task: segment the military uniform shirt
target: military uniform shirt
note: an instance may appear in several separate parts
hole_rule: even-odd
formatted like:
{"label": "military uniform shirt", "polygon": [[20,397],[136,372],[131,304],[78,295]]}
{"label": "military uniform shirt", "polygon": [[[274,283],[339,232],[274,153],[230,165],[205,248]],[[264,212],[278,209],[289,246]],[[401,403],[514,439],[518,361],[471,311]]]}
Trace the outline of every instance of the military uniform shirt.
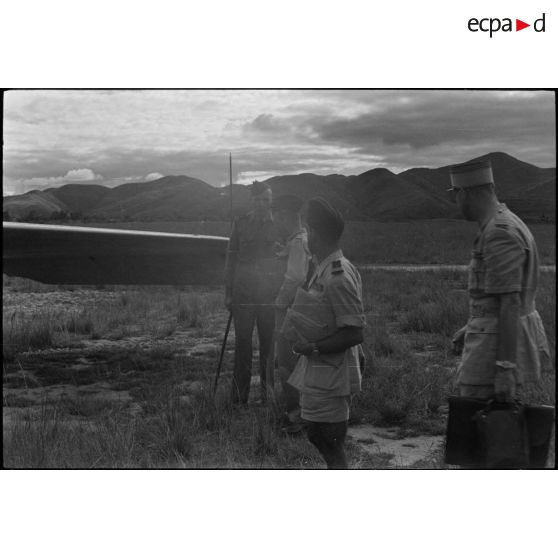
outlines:
{"label": "military uniform shirt", "polygon": [[306,278],[311,257],[307,245],[307,233],[305,229],[301,229],[296,232],[288,239],[285,248],[278,254],[279,258],[284,257],[287,261],[287,267],[283,283],[276,298],[276,305],[285,308],[291,305],[294,299],[297,288],[303,284]]}
{"label": "military uniform shirt", "polygon": [[[344,397],[361,390],[361,374],[359,361],[360,347],[354,346],[340,353],[312,355],[309,357],[301,356],[288,382],[304,394],[319,398]],[[309,284],[308,291],[330,306],[335,318],[335,323],[338,328],[349,326],[364,327],[366,323],[364,313],[362,298],[362,281],[357,270],[343,255],[341,250],[337,250],[319,264]],[[327,421],[327,417],[321,417],[321,421]],[[312,421],[316,419],[312,417],[305,417]]]}
{"label": "military uniform shirt", "polygon": [[499,320],[499,299],[497,295],[508,293],[520,293],[520,328],[518,335],[516,362],[519,382],[540,380],[540,352],[548,353],[548,346],[542,322],[535,308],[535,296],[537,291],[539,268],[537,248],[531,233],[525,224],[502,203],[496,213],[481,229],[475,241],[469,271],[468,285],[469,299],[469,319],[466,332],[464,350],[458,371],[460,384],[472,386],[493,385],[498,348]]}
{"label": "military uniform shirt", "polygon": [[234,303],[272,304],[282,280],[284,273],[284,262],[277,257],[278,237],[276,227],[271,218],[267,218],[263,220],[257,219],[252,211],[246,215],[235,220],[228,247],[225,271],[225,286],[227,295],[232,296]]}

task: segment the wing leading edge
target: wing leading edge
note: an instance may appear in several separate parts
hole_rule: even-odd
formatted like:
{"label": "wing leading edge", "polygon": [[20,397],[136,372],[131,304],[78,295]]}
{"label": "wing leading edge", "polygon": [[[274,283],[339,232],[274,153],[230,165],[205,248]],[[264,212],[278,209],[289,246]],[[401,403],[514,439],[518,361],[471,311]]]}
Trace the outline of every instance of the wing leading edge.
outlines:
{"label": "wing leading edge", "polygon": [[156,285],[219,284],[223,282],[223,273],[228,239],[224,237],[67,226],[3,222],[3,272],[9,275],[24,277],[50,284],[152,284]]}

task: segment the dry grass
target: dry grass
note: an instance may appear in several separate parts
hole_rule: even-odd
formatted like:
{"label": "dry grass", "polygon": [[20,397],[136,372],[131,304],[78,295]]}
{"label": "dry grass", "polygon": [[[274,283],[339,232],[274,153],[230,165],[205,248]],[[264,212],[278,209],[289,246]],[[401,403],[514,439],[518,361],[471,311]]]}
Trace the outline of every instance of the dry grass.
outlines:
{"label": "dry grass", "polygon": [[[169,467],[208,468],[319,468],[324,466],[317,452],[304,438],[285,438],[278,432],[276,410],[257,406],[240,411],[232,409],[226,397],[233,355],[227,353],[218,398],[211,397],[211,383],[226,318],[220,290],[157,288],[106,289],[96,305],[55,311],[20,309],[5,311],[3,344],[5,388],[22,387],[22,394],[4,393],[4,406],[12,413],[4,426],[4,465],[10,467],[130,468]],[[457,359],[449,350],[449,337],[467,319],[466,274],[459,272],[400,272],[376,271],[363,273],[366,312],[368,321],[364,342],[369,365],[363,381],[363,392],[353,399],[353,417],[379,424],[397,424],[407,432],[441,434],[445,429],[444,398],[452,392]],[[555,274],[542,273],[538,304],[555,358]],[[546,370],[542,384],[528,395],[532,400],[555,404],[555,375]],[[347,445],[352,466],[358,468],[384,467],[385,463],[371,458],[351,441]],[[203,354],[182,354],[182,345],[187,335],[213,343]],[[49,296],[60,294],[61,290],[42,291],[38,284],[11,282],[5,289],[17,291],[24,297],[38,291]],[[87,398],[81,390],[106,384],[123,399]],[[66,385],[79,395],[49,395],[48,389]],[[127,341],[127,345],[116,345],[100,350],[95,341]],[[139,334],[152,341],[148,348],[135,342]],[[34,388],[45,394],[38,404],[30,395]]]}
{"label": "dry grass", "polygon": [[[80,337],[117,340],[136,335],[146,334],[159,339],[172,336],[178,327],[195,327],[202,336],[211,325],[207,318],[221,308],[223,297],[220,292],[189,292],[173,288],[145,287],[134,290],[124,290],[114,287],[115,297],[100,299],[99,304],[63,312],[46,308],[24,310],[12,307],[3,313],[3,359],[12,362],[20,352],[71,345],[73,338]],[[9,288],[18,293],[31,292],[57,292],[42,290],[41,284],[27,280],[17,281],[10,279],[4,282],[4,289]],[[75,286],[61,288],[75,293]]]}
{"label": "dry grass", "polygon": [[51,314],[44,312],[37,313],[30,317],[17,312],[14,312],[8,315],[3,315],[3,359],[6,361],[12,361],[19,353],[36,349],[41,349],[54,346],[54,338],[58,323]]}
{"label": "dry grass", "polygon": [[[436,271],[414,272],[374,271],[364,273],[365,295],[365,309],[369,326],[365,332],[365,347],[369,365],[363,381],[363,391],[354,399],[354,412],[359,418],[382,424],[398,424],[422,431],[444,433],[445,422],[440,414],[447,396],[455,392],[455,376],[458,360],[450,350],[450,338],[467,320],[466,274],[458,271]],[[553,363],[555,363],[555,273],[542,273],[538,297],[538,306],[549,340]],[[540,386],[529,387],[524,397],[534,403],[555,404],[555,382],[554,365],[544,367],[543,381]]]}

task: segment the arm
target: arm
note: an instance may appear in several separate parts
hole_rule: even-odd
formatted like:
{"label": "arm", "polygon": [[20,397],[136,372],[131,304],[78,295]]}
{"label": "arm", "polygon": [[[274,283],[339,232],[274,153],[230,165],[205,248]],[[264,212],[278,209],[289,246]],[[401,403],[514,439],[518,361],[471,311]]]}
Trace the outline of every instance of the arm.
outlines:
{"label": "arm", "polygon": [[225,269],[225,305],[230,311],[232,303],[232,294],[239,246],[239,239],[237,226],[237,222],[235,221],[232,229],[227,251]]}
{"label": "arm", "polygon": [[485,286],[487,294],[497,295],[499,302],[499,329],[497,355],[495,366],[495,377],[494,386],[495,398],[499,401],[512,401],[515,396],[517,383],[516,350],[518,338],[520,311],[520,293],[523,282],[523,266],[526,256],[525,252],[526,248],[519,237],[515,235],[512,228],[507,223],[500,223],[487,236],[485,251],[486,275],[486,281]]}
{"label": "arm", "polygon": [[360,279],[356,282],[342,273],[333,278],[328,285],[327,297],[335,315],[337,328],[335,332],[329,336],[322,339],[315,343],[297,343],[292,350],[308,355],[315,350],[324,354],[341,352],[363,342],[363,330],[365,323],[364,312],[360,290]]}
{"label": "arm", "polygon": [[494,386],[496,399],[500,401],[511,401],[515,398],[517,379],[517,369],[512,365],[516,365],[516,351],[519,327],[520,309],[520,298],[519,293],[507,293],[500,295],[499,326],[499,335],[497,355],[497,362],[502,364],[496,365],[495,378],[495,382]]}
{"label": "arm", "polygon": [[455,355],[459,355],[462,353],[464,346],[464,341],[467,328],[467,325],[465,325],[456,332],[452,338],[451,342],[452,344],[452,349]]}
{"label": "arm", "polygon": [[281,309],[285,309],[291,305],[295,296],[297,288],[304,283],[308,269],[309,261],[309,255],[305,249],[302,239],[296,238],[290,247],[288,256],[287,269],[283,283],[276,298],[275,305]]}
{"label": "arm", "polygon": [[296,343],[293,348],[294,352],[308,356],[315,350],[322,354],[337,353],[342,352],[350,348],[363,342],[363,327],[347,326],[339,329],[331,335],[314,343]]}

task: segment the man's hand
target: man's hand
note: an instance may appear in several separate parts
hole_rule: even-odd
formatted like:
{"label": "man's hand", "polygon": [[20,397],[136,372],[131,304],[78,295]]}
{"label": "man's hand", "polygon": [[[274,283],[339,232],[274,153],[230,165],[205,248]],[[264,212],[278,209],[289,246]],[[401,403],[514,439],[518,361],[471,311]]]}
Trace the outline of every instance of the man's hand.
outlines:
{"label": "man's hand", "polygon": [[464,347],[464,342],[467,326],[465,325],[459,330],[455,333],[451,340],[452,344],[452,351],[457,355],[461,355]]}
{"label": "man's hand", "polygon": [[312,343],[302,342],[298,342],[293,345],[292,349],[294,353],[301,354],[306,356],[310,356],[312,353],[314,349],[314,344]]}
{"label": "man's hand", "polygon": [[516,391],[515,369],[511,368],[503,368],[496,366],[494,385],[495,399],[499,402],[511,403],[515,399]]}
{"label": "man's hand", "polygon": [[230,295],[225,295],[224,305],[225,307],[229,312],[232,311],[232,296]]}

